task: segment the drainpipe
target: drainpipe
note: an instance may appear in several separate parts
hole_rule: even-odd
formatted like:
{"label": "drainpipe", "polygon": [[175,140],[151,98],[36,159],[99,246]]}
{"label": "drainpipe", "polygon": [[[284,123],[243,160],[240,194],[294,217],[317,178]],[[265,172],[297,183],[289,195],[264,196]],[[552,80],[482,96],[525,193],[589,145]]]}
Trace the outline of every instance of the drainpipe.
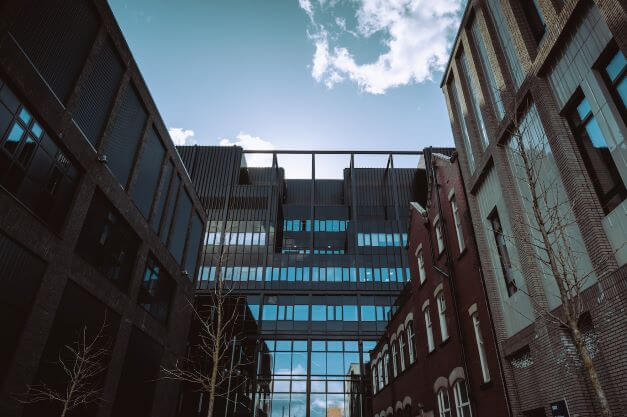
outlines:
{"label": "drainpipe", "polygon": [[[513,414],[504,372],[501,355],[501,350],[498,341],[496,330],[494,326],[493,315],[491,305],[489,301],[488,295],[485,283],[485,277],[480,263],[478,264],[481,280],[482,288],[490,321],[490,329],[493,337],[495,348],[496,346],[497,360],[501,381],[505,396],[505,400],[507,407],[509,417],[513,416]],[[471,232],[472,240],[476,253],[479,254],[479,251],[474,230],[474,226],[472,226],[472,217],[471,219]],[[460,164],[458,162],[457,167],[459,176],[463,186],[464,182]],[[465,200],[467,202],[469,201],[465,186],[462,187]]]}
{"label": "drainpipe", "polygon": [[431,173],[434,189],[437,197],[438,211],[444,241],[445,245],[444,245],[447,267],[449,271],[449,284],[451,288],[451,293],[453,300],[453,307],[457,324],[457,331],[460,343],[462,358],[468,391],[469,397],[475,406],[475,415],[477,415],[476,402],[473,398],[472,392],[469,388],[470,384],[470,374],[467,362],[467,357],[464,345],[464,338],[456,293],[455,276],[452,260],[449,249],[448,235],[442,209],[440,194],[440,188],[437,180],[436,167],[433,161],[432,147],[429,148],[430,157]]}

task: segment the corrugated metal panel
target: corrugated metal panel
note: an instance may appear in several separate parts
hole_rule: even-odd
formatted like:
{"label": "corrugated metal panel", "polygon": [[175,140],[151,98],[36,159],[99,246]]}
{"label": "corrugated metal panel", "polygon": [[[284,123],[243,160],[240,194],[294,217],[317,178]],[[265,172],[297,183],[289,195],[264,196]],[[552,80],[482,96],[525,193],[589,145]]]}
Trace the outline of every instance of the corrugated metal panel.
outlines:
{"label": "corrugated metal panel", "polygon": [[10,30],[22,48],[61,101],[66,101],[89,53],[91,47],[98,31],[99,23],[98,15],[88,1],[78,0],[22,0],[21,9]]}
{"label": "corrugated metal panel", "polygon": [[91,144],[96,148],[110,112],[112,102],[119,87],[125,68],[117,55],[114,45],[108,38],[95,58],[92,69],[80,91],[80,95],[74,115],[74,119]]}
{"label": "corrugated metal panel", "polygon": [[183,264],[183,255],[192,206],[191,199],[186,191],[183,188],[179,194],[179,197],[177,203],[174,223],[170,237],[168,248],[179,264]]}
{"label": "corrugated metal panel", "polygon": [[134,86],[128,85],[119,109],[116,118],[111,134],[106,140],[104,151],[108,158],[108,166],[121,184],[125,188],[128,182],[138,145],[146,122],[147,115]]}
{"label": "corrugated metal panel", "polygon": [[159,179],[159,176],[165,154],[165,150],[154,128],[150,128],[146,141],[138,166],[138,173],[136,181],[133,187],[132,198],[135,203],[145,217],[149,217],[152,204]]}

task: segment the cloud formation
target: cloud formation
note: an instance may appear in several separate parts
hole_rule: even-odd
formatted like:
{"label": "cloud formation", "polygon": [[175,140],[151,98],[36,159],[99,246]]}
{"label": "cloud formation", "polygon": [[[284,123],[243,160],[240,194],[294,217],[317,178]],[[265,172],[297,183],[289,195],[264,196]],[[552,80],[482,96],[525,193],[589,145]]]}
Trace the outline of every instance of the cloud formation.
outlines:
{"label": "cloud formation", "polygon": [[[244,149],[255,150],[272,150],[276,147],[269,141],[264,140],[257,136],[253,136],[247,133],[240,132],[234,140],[226,138],[222,138],[218,141],[220,146],[239,146]],[[268,154],[248,154],[246,157],[247,166],[252,167],[264,167],[271,166],[272,162],[272,155]]]}
{"label": "cloud formation", "polygon": [[168,131],[175,145],[179,146],[186,145],[192,145],[196,143],[196,142],[193,138],[195,134],[194,130],[189,129],[177,128],[169,128]]}
{"label": "cloud formation", "polygon": [[338,38],[323,25],[316,21],[316,16],[324,11],[325,7],[333,7],[335,4],[321,2],[316,8],[309,0],[299,0],[299,4],[307,14],[312,22],[313,30],[309,35],[315,46],[311,69],[313,78],[331,88],[336,84],[348,79],[356,83],[362,91],[374,94],[384,94],[388,89],[413,83],[419,83],[431,79],[434,72],[443,69],[447,62],[450,44],[460,21],[464,0],[358,0],[355,16],[357,23],[354,29],[349,29],[345,19],[335,19],[335,25],[341,31],[351,33],[359,39],[367,39],[376,34],[383,34],[385,50],[373,61],[366,63],[358,63],[353,53],[343,45],[331,45],[331,41]]}

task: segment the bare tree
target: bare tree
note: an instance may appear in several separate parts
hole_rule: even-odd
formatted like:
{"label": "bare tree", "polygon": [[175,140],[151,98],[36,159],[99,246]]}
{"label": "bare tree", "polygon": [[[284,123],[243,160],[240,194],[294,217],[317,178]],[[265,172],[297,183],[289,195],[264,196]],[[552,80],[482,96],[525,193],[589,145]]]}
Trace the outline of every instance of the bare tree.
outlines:
{"label": "bare tree", "polygon": [[593,391],[604,417],[613,416],[592,357],[588,341],[582,331],[580,319],[585,312],[582,292],[594,283],[594,271],[592,267],[586,268],[584,260],[587,256],[574,216],[573,209],[578,199],[570,199],[566,196],[559,174],[556,170],[548,140],[539,127],[539,116],[533,104],[528,102],[519,107],[511,95],[509,102],[513,105],[512,111],[508,112],[510,126],[509,130],[510,140],[506,146],[514,177],[519,188],[523,207],[522,212],[514,213],[514,221],[529,229],[528,239],[515,232],[509,239],[523,240],[529,250],[525,255],[537,260],[544,279],[555,284],[555,289],[545,286],[547,297],[557,297],[562,307],[554,312],[549,307],[530,296],[529,300],[540,317],[558,324],[567,331],[573,341],[578,359],[582,365],[587,379]]}
{"label": "bare tree", "polygon": [[217,398],[223,398],[227,405],[236,401],[230,398],[232,392],[236,392],[248,382],[243,368],[247,363],[243,357],[235,358],[236,348],[242,346],[242,338],[239,330],[242,326],[244,318],[243,312],[246,307],[245,301],[241,298],[232,294],[232,287],[225,283],[221,266],[226,258],[223,253],[218,264],[215,280],[209,291],[208,301],[198,297],[196,303],[188,301],[198,328],[198,333],[194,335],[196,342],[190,349],[187,357],[178,360],[172,368],[162,368],[163,378],[175,380],[192,385],[197,390],[208,397],[207,416],[213,417],[214,410]]}
{"label": "bare tree", "polygon": [[62,407],[60,417],[65,417],[72,410],[78,407],[101,401],[102,400],[103,382],[101,375],[106,369],[110,351],[106,347],[106,339],[105,330],[107,326],[105,319],[97,334],[92,337],[88,335],[87,326],[83,326],[82,330],[73,344],[65,346],[56,363],[62,369],[66,379],[62,385],[51,386],[45,383],[37,385],[29,385],[26,394],[17,400],[24,404],[48,401],[60,403]]}

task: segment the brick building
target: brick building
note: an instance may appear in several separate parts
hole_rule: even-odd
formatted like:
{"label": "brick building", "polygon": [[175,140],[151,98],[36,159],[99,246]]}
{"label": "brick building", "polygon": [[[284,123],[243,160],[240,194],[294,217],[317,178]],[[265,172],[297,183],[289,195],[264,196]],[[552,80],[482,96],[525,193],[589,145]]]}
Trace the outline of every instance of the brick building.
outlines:
{"label": "brick building", "polygon": [[559,205],[555,219],[567,219],[566,235],[576,259],[569,266],[573,277],[585,277],[578,288],[581,314],[577,318],[614,415],[625,415],[627,408],[627,354],[626,279],[627,194],[626,97],[627,6],[621,1],[557,1],[469,0],[441,87],[446,99],[476,235],[485,280],[513,414],[517,416],[575,415],[600,416],[599,406],[578,357],[570,332],[550,318],[550,314],[562,315],[560,294],[551,271],[545,268],[541,246],[534,245],[539,234],[530,196],[530,184],[521,168],[520,142],[530,150],[532,144],[541,144],[531,163],[541,162],[540,181],[551,184],[541,210]]}
{"label": "brick building", "polygon": [[371,355],[371,372],[374,386],[373,411],[375,416],[450,416],[465,417],[473,415],[485,417],[509,415],[489,309],[487,305],[476,245],[457,158],[431,152],[428,148],[424,153],[428,182],[428,198],[424,209],[419,203],[412,203],[410,208],[409,243],[409,257],[412,279],[397,302],[398,309],[388,324],[384,337],[380,339]]}
{"label": "brick building", "polygon": [[109,350],[106,371],[101,374],[104,400],[101,404],[77,408],[72,415],[108,416],[173,416],[177,406],[178,385],[157,380],[160,366],[165,366],[184,351],[190,318],[185,299],[193,297],[193,283],[205,216],[185,169],[110,10],[106,1],[63,0],[45,2],[21,0],[1,2],[0,9],[0,313],[3,331],[0,352],[0,416],[47,416],[60,414],[58,403],[19,404],[15,397],[25,392],[28,384],[46,384],[62,388],[65,375],[55,362],[66,345],[72,345],[83,326],[92,335],[106,321],[104,346]]}

